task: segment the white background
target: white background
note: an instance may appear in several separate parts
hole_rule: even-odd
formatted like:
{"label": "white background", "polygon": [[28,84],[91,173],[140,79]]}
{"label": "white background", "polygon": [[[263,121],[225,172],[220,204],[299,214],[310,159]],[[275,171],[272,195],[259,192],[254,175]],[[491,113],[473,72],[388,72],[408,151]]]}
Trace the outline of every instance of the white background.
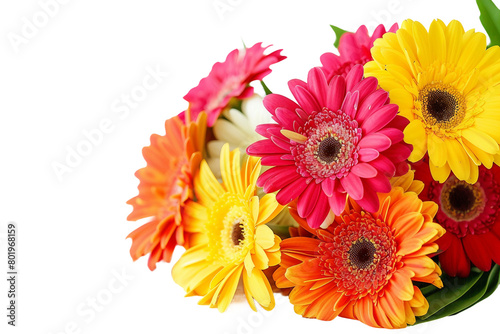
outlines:
{"label": "white background", "polygon": [[[309,321],[294,314],[292,306],[284,299],[279,299],[277,308],[269,314],[253,314],[245,304],[232,306],[225,314],[196,304],[198,298],[183,298],[183,290],[171,280],[171,264],[160,264],[155,272],[148,271],[145,257],[133,264],[129,256],[130,241],[125,236],[142,223],[125,221],[132,208],[124,203],[136,194],[138,181],[132,174],[145,163],[140,152],[152,133],[164,134],[163,121],[188,107],[182,97],[206,75],[215,61],[223,61],[228,52],[245,44],[249,46],[261,41],[283,51],[288,59],[274,66],[266,81],[273,91],[287,94],[286,81],[293,78],[305,78],[308,69],[319,64],[320,54],[333,50],[334,35],[329,26],[333,24],[352,31],[363,23],[373,28],[376,23],[393,24],[409,17],[428,26],[433,18],[459,19],[467,29],[482,30],[474,1],[436,0],[327,1],[211,0],[183,1],[137,0],[66,0],[45,23],[40,2],[33,0],[1,1],[0,8],[0,245],[0,332],[37,334],[76,333],[260,333],[316,331],[382,333],[358,322],[339,318],[332,322]],[[500,296],[498,290],[492,297],[458,316],[403,330],[398,333],[422,333],[486,331],[489,323],[498,323]],[[11,221],[18,223],[19,243],[18,328],[6,327],[5,235],[6,224]],[[65,163],[68,152],[86,140],[84,133],[97,128],[106,118],[113,124],[98,145],[60,180],[52,168],[54,162]],[[147,74],[147,68],[169,73],[127,114],[114,112],[124,96],[139,88]],[[11,40],[29,32],[26,21],[41,25],[16,47]],[[226,4],[226,12],[218,12],[213,4]],[[97,297],[98,311],[91,311],[90,302]],[[126,276],[124,283],[115,279],[117,273]],[[174,261],[183,252],[178,248]]]}

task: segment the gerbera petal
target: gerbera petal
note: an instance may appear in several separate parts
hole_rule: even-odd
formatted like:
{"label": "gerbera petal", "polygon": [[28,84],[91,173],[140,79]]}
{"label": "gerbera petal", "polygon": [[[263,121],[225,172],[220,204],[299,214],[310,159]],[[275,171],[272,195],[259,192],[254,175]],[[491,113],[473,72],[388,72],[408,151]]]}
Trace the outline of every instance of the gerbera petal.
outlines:
{"label": "gerbera petal", "polygon": [[452,276],[467,277],[470,272],[470,261],[466,254],[461,240],[455,237],[454,236],[449,248],[444,252],[439,255],[440,262],[443,270],[449,275]]}
{"label": "gerbera petal", "polygon": [[362,198],[364,193],[364,189],[363,184],[361,180],[358,176],[353,173],[350,173],[345,177],[339,180],[349,196],[353,198],[354,200],[358,200]]}
{"label": "gerbera petal", "polygon": [[377,131],[389,123],[396,115],[398,111],[398,106],[394,104],[389,104],[382,107],[376,111],[371,114],[361,125],[363,130],[366,134]]}
{"label": "gerbera petal", "polygon": [[465,251],[473,264],[483,271],[488,271],[491,269],[492,261],[491,257],[485,244],[480,236],[470,234],[463,238],[462,240]]}
{"label": "gerbera petal", "polygon": [[338,76],[333,78],[328,87],[327,96],[326,107],[331,110],[339,110],[343,102],[345,94],[346,87],[345,78]]}

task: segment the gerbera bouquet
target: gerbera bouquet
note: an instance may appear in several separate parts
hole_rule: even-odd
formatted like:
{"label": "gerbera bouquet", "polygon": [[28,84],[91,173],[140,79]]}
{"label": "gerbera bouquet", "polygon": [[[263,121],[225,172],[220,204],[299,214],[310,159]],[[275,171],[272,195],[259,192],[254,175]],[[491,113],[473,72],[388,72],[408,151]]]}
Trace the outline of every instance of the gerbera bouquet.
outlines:
{"label": "gerbera bouquet", "polygon": [[[166,135],[151,135],[151,145],[142,149],[147,166],[137,171],[139,194],[128,202],[134,208],[128,220],[149,219],[146,223],[128,235],[132,240],[131,255],[134,260],[146,255],[152,271],[160,261],[170,262],[177,245],[186,249],[172,268],[173,279],[191,296],[200,296],[199,303],[225,312],[236,294],[244,294],[251,309],[272,310],[275,305],[274,293],[288,295],[297,315],[329,321],[339,316],[354,319],[373,327],[400,328],[456,314],[490,296],[500,284],[500,47],[499,11],[489,0],[478,0],[482,22],[492,42],[488,45],[485,34],[465,29],[460,22],[435,20],[427,27],[409,19],[388,29],[380,24],[371,35],[363,25],[354,33],[334,27],[339,55],[329,52],[317,56],[322,65],[309,70],[306,80],[292,79],[287,82],[292,98],[272,93],[262,80],[284,59],[280,50],[269,52],[261,43],[230,52],[224,62],[215,64],[208,76],[186,94],[187,109],[165,122]],[[254,85],[262,85],[265,96],[255,94]]]}

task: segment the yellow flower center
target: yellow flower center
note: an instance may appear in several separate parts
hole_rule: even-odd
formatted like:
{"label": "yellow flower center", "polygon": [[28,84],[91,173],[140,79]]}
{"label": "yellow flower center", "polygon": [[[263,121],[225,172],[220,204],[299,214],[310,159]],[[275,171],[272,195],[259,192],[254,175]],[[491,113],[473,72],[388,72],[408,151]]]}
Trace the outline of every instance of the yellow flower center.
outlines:
{"label": "yellow flower center", "polygon": [[420,103],[422,115],[427,126],[445,130],[451,129],[457,126],[463,119],[465,115],[466,107],[465,99],[461,93],[451,86],[438,83],[439,84],[430,84],[424,87],[419,93],[418,102]]}
{"label": "yellow flower center", "polygon": [[207,231],[209,235],[208,247],[210,260],[211,260],[224,266],[238,264],[242,263],[247,253],[253,246],[255,224],[252,218],[248,202],[242,197],[235,194],[226,193],[218,199],[218,200],[209,211],[208,216]]}

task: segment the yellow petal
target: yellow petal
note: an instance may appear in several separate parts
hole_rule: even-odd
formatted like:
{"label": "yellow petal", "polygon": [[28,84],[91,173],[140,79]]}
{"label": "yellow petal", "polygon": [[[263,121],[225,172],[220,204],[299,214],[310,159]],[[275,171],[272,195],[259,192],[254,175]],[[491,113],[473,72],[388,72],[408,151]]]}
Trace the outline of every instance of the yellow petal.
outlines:
{"label": "yellow petal", "polygon": [[428,146],[428,151],[429,157],[432,163],[437,167],[443,167],[447,160],[447,155],[445,141],[432,133],[429,134],[427,142]]}
{"label": "yellow petal", "polygon": [[429,30],[429,41],[432,46],[430,50],[432,53],[433,62],[434,61],[444,62],[446,59],[446,41],[445,34],[443,30],[443,27],[438,20],[434,20],[431,24]]}
{"label": "yellow petal", "polygon": [[256,228],[255,239],[258,245],[260,245],[263,249],[267,249],[271,248],[274,244],[274,234],[272,230],[267,226],[265,225],[261,225]]}
{"label": "yellow petal", "polygon": [[247,278],[248,288],[250,293],[257,302],[264,307],[269,307],[273,302],[274,304],[274,299],[272,291],[267,278],[262,272],[261,270],[253,270],[251,274]]}
{"label": "yellow petal", "polygon": [[255,265],[253,262],[252,257],[250,252],[248,252],[245,257],[244,261],[244,265],[247,273],[250,274],[251,274],[252,270],[254,269]]}
{"label": "yellow petal", "polygon": [[462,131],[462,136],[468,141],[477,147],[490,154],[497,154],[499,150],[498,143],[497,145],[496,141],[487,134],[472,127],[469,128]]}
{"label": "yellow petal", "polygon": [[470,169],[469,158],[464,149],[457,140],[452,139],[450,140],[446,140],[445,142],[447,150],[448,162],[449,167],[450,166],[451,170],[454,174],[459,180],[467,180],[470,175]]}
{"label": "yellow petal", "polygon": [[273,252],[269,253],[269,252],[266,253],[269,260],[269,266],[271,267],[277,265],[281,262],[281,252],[279,251],[275,251],[277,252]]}
{"label": "yellow petal", "polygon": [[243,176],[243,187],[245,190],[244,198],[249,199],[255,195],[256,187],[256,183],[258,178],[260,174],[261,166],[260,159],[256,157],[247,156],[246,162],[244,167]]}
{"label": "yellow petal", "polygon": [[259,217],[259,200],[258,196],[254,196],[250,199],[249,206],[252,218],[254,222],[257,222]]}
{"label": "yellow petal", "polygon": [[233,298],[240,279],[241,273],[243,268],[240,264],[236,269],[229,277],[225,283],[220,293],[220,296],[218,302],[218,309],[221,313],[225,311],[229,305]]}
{"label": "yellow petal", "polygon": [[197,193],[196,193],[198,200],[202,205],[206,206],[210,206],[218,200],[219,198],[225,191],[220,184],[210,169],[206,161],[202,160],[200,167],[200,171],[195,180],[195,186]]}
{"label": "yellow petal", "polygon": [[249,305],[253,311],[257,312],[257,311],[252,294],[249,287],[250,285],[248,281],[249,273],[250,272],[245,272],[247,273],[243,273],[242,278],[243,276],[243,284],[245,296]]}
{"label": "yellow petal", "polygon": [[264,224],[270,221],[280,213],[283,208],[283,206],[276,201],[276,197],[274,193],[272,194],[267,194],[260,199],[259,207],[259,211],[258,218],[256,221],[256,226]]}
{"label": "yellow petal", "polygon": [[492,155],[485,152],[468,141],[464,138],[461,138],[463,143],[464,147],[467,147],[477,158],[484,166],[488,169],[492,167],[493,161],[494,159]]}
{"label": "yellow petal", "polygon": [[262,248],[262,247],[257,244],[254,246],[255,253],[250,256],[252,256],[252,260],[255,265],[256,268],[261,269],[267,269],[269,266],[269,260],[266,253]]}
{"label": "yellow petal", "polygon": [[413,150],[409,158],[410,161],[415,162],[420,160],[425,154],[427,150],[427,137],[426,132],[421,121],[419,120],[413,120],[408,124],[404,130],[404,141],[409,144],[413,145]]}

